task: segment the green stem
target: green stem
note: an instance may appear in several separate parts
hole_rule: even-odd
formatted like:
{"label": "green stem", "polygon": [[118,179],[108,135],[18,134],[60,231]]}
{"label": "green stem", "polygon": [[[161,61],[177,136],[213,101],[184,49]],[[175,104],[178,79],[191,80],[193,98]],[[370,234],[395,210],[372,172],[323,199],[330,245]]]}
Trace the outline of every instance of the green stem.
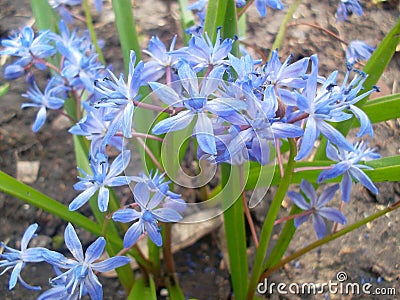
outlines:
{"label": "green stem", "polygon": [[93,22],[90,12],[89,4],[88,0],[84,0],[82,1],[82,5],[85,15],[86,19],[86,23],[93,43],[95,47],[98,57],[102,64],[105,64],[105,60],[102,52],[98,43],[97,37],[94,29]]}
{"label": "green stem", "polygon": [[[280,26],[280,28],[278,32],[274,42],[271,48],[273,50],[278,48],[278,49],[282,47],[286,33],[286,27],[289,21],[292,19],[293,15],[302,1],[303,0],[296,0],[289,8]],[[272,52],[270,52],[269,56],[269,60],[271,58]]]}
{"label": "green stem", "polygon": [[252,272],[249,283],[247,297],[248,300],[252,300],[260,276],[262,271],[263,264],[270,240],[274,226],[274,222],[277,217],[283,200],[286,194],[291,181],[295,165],[294,157],[296,156],[297,151],[296,147],[296,143],[294,139],[289,139],[289,145],[290,149],[288,162],[286,166],[285,173],[280,183],[267,215],[260,235],[259,246],[257,250]]}
{"label": "green stem", "polygon": [[312,250],[325,244],[363,226],[372,221],[396,209],[400,208],[400,200],[389,207],[374,214],[358,222],[348,226],[337,232],[327,236],[319,240],[296,252],[282,260],[277,264],[263,272],[259,280],[261,281],[266,278],[275,271],[291,261],[292,261]]}

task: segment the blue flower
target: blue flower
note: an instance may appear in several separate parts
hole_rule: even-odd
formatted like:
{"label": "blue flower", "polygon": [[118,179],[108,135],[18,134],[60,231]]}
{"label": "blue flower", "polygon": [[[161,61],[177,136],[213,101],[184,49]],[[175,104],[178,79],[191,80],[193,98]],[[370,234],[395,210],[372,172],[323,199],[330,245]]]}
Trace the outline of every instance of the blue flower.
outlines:
{"label": "blue flower", "polygon": [[346,49],[346,60],[347,64],[352,65],[353,65],[361,60],[366,61],[370,58],[375,48],[370,46],[364,42],[359,40],[354,40],[349,43]]}
{"label": "blue flower", "polygon": [[61,70],[61,76],[67,79],[70,85],[77,89],[85,89],[91,93],[94,93],[94,83],[99,77],[104,68],[104,66],[99,62],[98,55],[92,51],[87,51],[88,49],[86,44],[81,44],[85,47],[69,47],[63,42],[57,42],[56,46],[58,50],[64,57],[64,63]]}
{"label": "blue flower", "polygon": [[343,177],[341,183],[341,187],[342,197],[345,202],[349,202],[352,184],[352,181],[359,182],[370,191],[375,194],[378,194],[378,190],[368,176],[364,173],[362,169],[370,170],[374,168],[358,163],[361,161],[367,161],[380,158],[380,154],[373,152],[376,150],[374,149],[367,148],[367,143],[362,142],[355,142],[353,151],[347,151],[340,148],[335,148],[332,144],[328,143],[326,150],[327,157],[332,160],[339,162],[331,168],[333,169],[324,170],[319,176],[317,180],[319,183],[339,176],[343,174]]}
{"label": "blue flower", "polygon": [[[53,299],[66,299],[61,296],[68,295],[67,299],[79,299],[87,292],[92,300],[101,300],[103,296],[102,286],[94,272],[105,272],[122,266],[130,262],[130,258],[123,256],[116,256],[96,263],[101,256],[104,250],[106,243],[104,238],[100,237],[88,247],[84,255],[81,243],[72,225],[69,223],[65,230],[65,244],[75,259],[66,258],[58,252],[48,251],[43,255],[46,261],[53,266],[68,270],[52,279],[51,282],[55,282],[63,279],[65,286],[60,285],[60,283],[56,284],[55,288],[52,292]],[[42,299],[45,299],[42,294]]]}
{"label": "blue flower", "polygon": [[133,101],[139,98],[138,92],[140,87],[142,73],[144,65],[142,61],[139,62],[135,68],[136,55],[134,51],[130,51],[130,56],[129,73],[127,83],[125,83],[123,74],[122,73],[119,79],[110,71],[107,71],[112,79],[105,78],[101,81],[96,81],[95,86],[96,97],[100,100],[95,105],[95,107],[109,107],[116,108],[115,112],[106,119],[112,120],[108,128],[108,131],[104,138],[103,145],[106,145],[108,141],[117,131],[122,129],[123,135],[127,138],[132,138],[132,128],[133,114],[135,106]]}
{"label": "blue flower", "polygon": [[[94,156],[99,152],[103,151],[103,140],[107,132],[111,122],[111,120],[107,120],[107,116],[115,109],[106,107],[101,107],[97,109],[91,106],[84,102],[83,105],[87,112],[87,115],[83,117],[80,121],[69,130],[70,134],[81,135],[86,136],[87,139],[91,141],[90,150],[91,155]],[[115,147],[120,151],[122,151],[124,142],[122,136],[113,136],[108,139],[107,144]]]}
{"label": "blue flower", "polygon": [[349,15],[355,14],[361,16],[363,15],[363,10],[361,4],[359,0],[340,0],[337,8],[336,17],[336,22],[345,21]]}
{"label": "blue flower", "polygon": [[267,86],[264,91],[262,100],[258,99],[250,88],[243,86],[245,100],[248,105],[246,113],[245,123],[240,124],[240,130],[228,145],[226,151],[227,161],[233,158],[237,155],[243,152],[243,148],[246,148],[250,159],[257,161],[263,165],[267,164],[270,159],[269,143],[274,143],[276,138],[290,138],[302,136],[303,131],[299,126],[282,122],[276,115],[278,108],[278,103],[273,86]]}
{"label": "blue flower", "polygon": [[336,103],[338,95],[332,96],[332,87],[336,73],[333,73],[324,83],[324,84],[317,93],[318,75],[318,59],[316,55],[311,56],[312,67],[312,71],[307,80],[307,84],[302,94],[298,94],[297,105],[299,109],[294,115],[308,114],[305,130],[301,142],[300,149],[295,159],[298,160],[302,159],[309,154],[313,147],[315,141],[321,133],[331,142],[344,149],[350,151],[352,150],[352,146],[340,132],[327,122],[340,122],[350,118],[352,116],[342,111],[346,108],[341,104]]}
{"label": "blue flower", "polygon": [[4,253],[0,253],[0,268],[5,268],[0,274],[1,276],[8,270],[12,269],[11,275],[9,281],[9,290],[14,288],[18,280],[25,288],[33,290],[38,290],[42,289],[38,286],[32,286],[26,283],[22,278],[20,273],[27,263],[33,263],[40,262],[44,261],[43,253],[49,250],[41,247],[28,248],[29,241],[35,236],[35,232],[39,226],[36,224],[31,224],[26,230],[21,240],[21,250],[17,250],[9,247],[2,242],[0,242],[0,247],[4,248],[8,252]]}
{"label": "blue flower", "polygon": [[5,75],[7,79],[14,79],[23,75],[22,69],[23,69],[32,63],[38,68],[42,70],[46,68],[43,60],[57,53],[55,49],[50,43],[52,40],[50,31],[44,31],[35,37],[34,30],[30,27],[26,26],[19,32],[7,39],[1,40],[1,46],[5,48],[0,51],[0,55],[7,55],[19,57],[19,58],[6,68],[6,73]]}
{"label": "blue flower", "polygon": [[68,24],[73,22],[73,17],[66,5],[71,6],[73,6],[81,4],[82,0],[49,0],[49,2],[50,6],[54,9],[60,14],[61,18],[65,20]]}
{"label": "blue flower", "polygon": [[73,186],[77,190],[83,190],[83,192],[73,199],[69,206],[69,210],[73,211],[78,209],[83,205],[94,195],[96,191],[99,191],[98,196],[98,206],[100,211],[104,212],[107,210],[109,201],[109,191],[107,187],[121,186],[129,184],[130,180],[127,176],[116,176],[123,172],[128,166],[130,158],[130,151],[125,151],[117,156],[110,167],[109,165],[108,158],[103,153],[98,152],[95,157],[91,157],[90,164],[93,174],[92,176],[81,170],[80,170],[85,177],[77,177],[81,180]]}
{"label": "blue flower", "polygon": [[[142,84],[146,84],[151,81],[156,81],[162,77],[166,73],[167,68],[171,68],[175,66],[178,60],[175,56],[170,55],[167,51],[165,46],[159,38],[154,35],[150,40],[148,50],[143,50],[143,52],[150,56],[153,60],[145,63],[143,69],[141,78]],[[169,51],[173,51],[175,44],[177,36],[175,35],[171,43]]]}
{"label": "blue flower", "polygon": [[174,51],[170,52],[171,55],[177,58],[187,61],[193,68],[197,72],[209,67],[222,65],[226,65],[228,63],[225,59],[230,51],[231,51],[234,40],[229,38],[222,40],[220,36],[220,32],[221,28],[217,29],[217,35],[215,45],[214,45],[206,32],[203,37],[203,34],[192,35],[188,47],[184,47]]}
{"label": "blue flower", "polygon": [[289,105],[296,106],[296,98],[293,93],[281,87],[283,86],[295,89],[300,89],[305,87],[306,83],[304,76],[307,70],[310,58],[306,57],[294,63],[290,63],[293,58],[292,54],[285,60],[283,64],[280,61],[278,55],[278,50],[273,50],[272,54],[270,59],[266,65],[263,70],[264,71],[263,78],[264,81],[263,86],[270,85],[275,86],[274,90],[278,98],[283,100],[284,104]]}
{"label": "blue flower", "polygon": [[278,0],[256,0],[255,3],[257,9],[259,13],[262,17],[265,17],[267,13],[267,6],[275,10],[282,10],[284,9],[284,5]]}
{"label": "blue flower", "polygon": [[346,217],[337,209],[325,206],[333,197],[339,187],[338,183],[329,187],[324,190],[319,197],[318,197],[314,188],[308,181],[302,180],[300,187],[301,190],[309,200],[309,203],[305,200],[302,194],[289,190],[288,195],[294,203],[296,205],[303,210],[310,210],[311,213],[294,219],[294,223],[297,228],[299,226],[308,220],[311,214],[314,229],[319,239],[325,236],[326,232],[326,225],[323,218],[342,224],[346,224]]}
{"label": "blue flower", "polygon": [[159,247],[162,245],[162,237],[158,225],[158,221],[165,222],[179,222],[183,217],[174,209],[167,207],[158,207],[165,197],[164,193],[160,191],[155,192],[150,200],[150,191],[144,182],[140,182],[135,185],[134,192],[135,203],[140,207],[140,212],[132,208],[125,208],[114,212],[112,217],[114,221],[123,222],[129,222],[137,220],[127,231],[124,237],[124,247],[128,248],[135,244],[142,234],[147,233],[151,240]]}
{"label": "blue flower", "polygon": [[32,129],[36,133],[44,124],[46,120],[46,109],[50,109],[55,110],[62,108],[64,104],[64,99],[66,98],[66,94],[69,89],[65,86],[60,83],[58,77],[53,77],[47,84],[47,85],[43,94],[35,82],[34,81],[32,87],[28,89],[27,93],[22,94],[23,97],[28,98],[34,102],[32,103],[23,103],[20,108],[33,107],[38,107],[39,109],[35,120]]}
{"label": "blue flower", "polygon": [[157,135],[169,132],[180,130],[187,127],[195,117],[196,121],[193,132],[197,139],[200,148],[207,153],[212,154],[217,154],[212,122],[208,115],[209,112],[223,119],[229,121],[231,117],[234,119],[238,112],[246,108],[246,104],[242,101],[236,99],[224,98],[216,98],[208,101],[209,96],[215,92],[222,81],[222,77],[226,69],[221,66],[213,69],[208,76],[204,80],[200,88],[196,74],[188,64],[184,63],[179,67],[178,72],[183,88],[187,92],[188,96],[181,96],[170,87],[154,82],[149,83],[150,86],[160,99],[171,107],[186,108],[186,110],[180,111],[175,115],[159,122],[153,127],[152,132]]}
{"label": "blue flower", "polygon": [[186,202],[182,199],[180,194],[175,193],[169,189],[170,180],[166,180],[165,173],[159,174],[158,170],[156,170],[153,175],[153,170],[151,170],[149,176],[148,176],[143,173],[139,174],[139,176],[130,176],[129,179],[135,182],[141,182],[145,183],[148,188],[151,192],[159,192],[163,193],[166,197],[162,206],[171,208],[179,212],[185,211],[186,207]]}

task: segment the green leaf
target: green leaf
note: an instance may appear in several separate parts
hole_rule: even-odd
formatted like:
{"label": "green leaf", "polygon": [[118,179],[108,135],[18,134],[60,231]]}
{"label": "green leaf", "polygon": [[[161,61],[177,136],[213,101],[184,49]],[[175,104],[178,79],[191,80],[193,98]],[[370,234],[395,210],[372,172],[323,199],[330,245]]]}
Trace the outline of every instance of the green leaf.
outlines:
{"label": "green leaf", "polygon": [[224,222],[227,246],[229,255],[230,271],[234,294],[236,299],[244,299],[247,292],[247,283],[248,265],[246,249],[246,238],[244,214],[243,201],[241,196],[240,173],[238,166],[231,166],[225,163],[221,165],[222,179],[222,184],[223,188],[221,192],[223,201],[222,206],[224,213]]}
{"label": "green leaf", "polygon": [[0,172],[0,191],[22,200],[29,204],[33,205],[38,208],[42,209],[64,220],[72,223],[98,236],[101,236],[101,229],[99,225],[77,212],[72,212],[68,210],[69,209],[56,200],[19,181],[11,176],[1,171]]}
{"label": "green leaf", "polygon": [[128,300],[138,300],[136,299],[145,300],[157,300],[157,295],[154,282],[152,278],[150,277],[144,278],[142,277],[137,280],[136,281],[131,290],[128,297]]}
{"label": "green leaf", "polygon": [[7,94],[7,93],[9,89],[9,83],[6,83],[1,86],[0,87],[0,97],[1,97]]}
{"label": "green leaf", "polygon": [[48,3],[48,0],[31,0],[31,4],[32,10],[38,30],[45,30],[49,29],[54,32],[57,32],[59,18],[58,16]]}
{"label": "green leaf", "polygon": [[[228,0],[217,0],[213,1],[209,1],[207,6],[207,10],[204,27],[204,33],[207,33],[210,38],[212,42],[215,42],[217,33],[216,30],[218,27],[223,26],[222,31],[226,30],[230,27],[224,26],[226,21],[225,16],[227,8]],[[236,16],[235,19],[236,21]],[[236,24],[231,24],[234,25]]]}
{"label": "green leaf", "polygon": [[[391,95],[374,99],[367,102],[363,107],[363,111],[367,114],[369,118],[372,123],[377,123],[393,119],[400,118],[400,94]],[[359,126],[359,122],[355,122],[354,126]]]}
{"label": "green leaf", "polygon": [[195,24],[193,13],[187,8],[188,6],[188,0],[178,0],[180,13],[180,20],[182,31],[183,41],[185,45],[187,45],[189,40],[190,40],[190,35],[186,34],[185,31],[187,29]]}
{"label": "green leaf", "polygon": [[137,32],[133,14],[132,9],[131,0],[113,0],[112,4],[115,16],[115,19],[121,45],[124,62],[125,69],[127,73],[129,68],[130,54],[130,50],[134,50],[136,54],[137,61],[141,60],[141,49],[139,45]]}

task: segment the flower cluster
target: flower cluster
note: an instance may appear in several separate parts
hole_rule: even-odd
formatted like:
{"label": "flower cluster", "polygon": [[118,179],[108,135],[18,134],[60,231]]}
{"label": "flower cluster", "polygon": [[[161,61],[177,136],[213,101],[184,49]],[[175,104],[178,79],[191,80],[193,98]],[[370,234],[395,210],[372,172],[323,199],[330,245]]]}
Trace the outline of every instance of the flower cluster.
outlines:
{"label": "flower cluster", "polygon": [[[60,253],[41,247],[34,247],[28,248],[28,244],[35,235],[38,225],[33,223],[26,230],[21,240],[21,250],[17,250],[7,246],[1,241],[0,246],[6,250],[6,253],[0,254],[0,268],[5,268],[0,274],[1,275],[7,271],[12,269],[9,284],[9,290],[13,289],[18,281],[26,288],[33,290],[41,290],[41,286],[31,286],[23,280],[20,273],[27,263],[47,262],[52,265],[55,269],[57,276],[49,281],[51,288],[46,291],[37,298],[42,300],[49,299],[76,299],[80,298],[84,295],[89,294],[92,299],[102,300],[102,286],[95,273],[108,271],[122,266],[130,262],[130,258],[123,256],[116,256],[102,261],[98,261],[104,250],[106,243],[104,238],[100,237],[88,247],[84,257],[81,243],[72,225],[69,223],[65,230],[65,243],[74,258],[67,258]],[[66,269],[67,271],[63,273],[59,269]]]}
{"label": "flower cluster", "polygon": [[[380,158],[364,141],[351,142],[333,125],[355,117],[361,125],[356,137],[373,136],[373,128],[367,115],[357,104],[379,88],[363,91],[366,74],[354,68],[356,61],[368,59],[374,49],[359,41],[350,42],[346,52],[347,61],[343,83],[337,83],[339,71],[335,71],[326,78],[320,75],[318,56],[314,55],[295,61],[292,55],[281,61],[277,50],[273,50],[270,59],[265,64],[247,54],[239,58],[231,53],[237,42],[236,38],[221,38],[221,28],[217,29],[215,43],[207,33],[202,33],[202,23],[193,31],[187,47],[176,48],[176,35],[168,48],[158,37],[152,37],[145,52],[150,58],[145,61],[137,61],[136,53],[131,49],[128,74],[119,76],[101,63],[90,38],[79,35],[77,29],[71,31],[63,20],[59,24],[59,33],[45,31],[36,35],[29,26],[2,42],[1,54],[17,58],[4,69],[4,78],[11,80],[26,75],[31,86],[22,96],[32,100],[21,107],[37,107],[38,112],[32,128],[35,133],[45,125],[47,110],[62,112],[67,98],[75,101],[74,124],[69,131],[73,135],[84,136],[90,141],[89,166],[81,166],[79,180],[73,187],[81,192],[70,201],[69,211],[77,211],[93,198],[97,198],[98,209],[113,221],[131,224],[124,234],[123,251],[128,251],[146,234],[155,245],[162,246],[162,223],[180,222],[187,205],[180,195],[170,189],[170,181],[162,165],[149,153],[157,169],[136,175],[127,174],[127,168],[131,160],[131,152],[127,148],[128,139],[150,138],[162,143],[165,135],[188,128],[197,148],[197,157],[218,164],[227,163],[238,166],[250,160],[264,166],[271,162],[273,152],[278,154],[278,162],[282,165],[281,148],[289,139],[296,141],[297,149],[296,162],[310,157],[318,140],[323,136],[327,141],[326,156],[335,163],[319,173],[318,184],[342,175],[341,183],[327,187],[318,197],[312,184],[303,180],[300,186],[302,194],[291,191],[287,194],[303,213],[294,220],[297,227],[311,217],[318,239],[326,234],[325,219],[344,224],[347,220],[339,210],[325,206],[340,188],[344,203],[349,201],[353,181],[359,182],[375,195],[379,191],[364,171],[372,168],[360,162]],[[12,249],[4,244],[0,244],[7,252],[0,255],[0,266],[5,268],[0,275],[12,269],[9,285],[10,290],[19,282],[27,288],[36,289],[25,282],[20,274],[26,263],[47,262],[54,267],[56,275],[50,282],[52,287],[41,295],[38,299],[79,299],[86,294],[95,299],[102,299],[102,287],[95,274],[117,268],[128,263],[130,259],[124,256],[117,256],[98,262],[107,242],[101,236],[87,248],[85,255],[74,228],[69,223],[65,231],[65,243],[74,258],[67,258],[61,254],[41,247],[27,248],[38,226],[34,224],[28,228],[21,241],[21,250]],[[113,211],[110,206],[110,188],[133,185],[133,201]],[[148,109],[159,113],[148,132],[140,132],[132,120],[139,109]],[[363,14],[358,1],[341,1],[337,14],[338,20],[345,20],[350,13]],[[68,7],[79,4],[80,0],[53,1],[48,1],[68,23],[73,20]],[[285,6],[278,0],[256,0],[255,4],[261,16],[265,16],[267,7],[283,10]],[[32,75],[38,70],[50,69],[51,78],[42,92]],[[161,105],[143,102],[142,86],[148,87],[158,99]],[[207,0],[195,2],[191,7],[203,21]],[[246,1],[237,1],[237,7],[246,6]],[[118,154],[113,157],[109,148],[117,149]],[[100,11],[102,1],[96,1],[96,6]],[[152,151],[143,143],[147,154]]]}

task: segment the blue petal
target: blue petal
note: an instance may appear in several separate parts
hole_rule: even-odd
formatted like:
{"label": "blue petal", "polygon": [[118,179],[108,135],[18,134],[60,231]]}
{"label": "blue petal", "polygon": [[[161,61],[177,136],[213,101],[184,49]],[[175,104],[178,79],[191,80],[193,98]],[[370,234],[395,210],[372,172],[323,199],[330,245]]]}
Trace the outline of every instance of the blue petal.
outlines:
{"label": "blue petal", "polygon": [[105,239],[102,237],[100,237],[88,247],[85,253],[85,262],[89,264],[90,264],[96,260],[99,259],[103,252],[105,247],[106,243]]}
{"label": "blue petal", "polygon": [[44,124],[46,120],[46,107],[42,105],[38,112],[35,119],[34,123],[32,127],[33,132],[37,132]]}
{"label": "blue petal", "polygon": [[109,200],[109,191],[106,187],[102,186],[101,186],[99,190],[98,197],[98,206],[100,211],[103,212],[107,211]]}
{"label": "blue petal", "polygon": [[375,194],[378,194],[379,192],[377,188],[373,183],[369,177],[360,169],[356,167],[351,167],[349,171],[350,171],[350,173],[357,182],[359,182],[371,192]]}
{"label": "blue petal", "polygon": [[117,156],[113,162],[110,167],[110,169],[106,177],[106,181],[118,175],[124,171],[128,165],[131,157],[131,151],[127,150],[121,153]]}
{"label": "blue petal", "polygon": [[348,142],[344,136],[339,131],[329,124],[323,121],[318,121],[317,123],[317,127],[326,138],[340,148],[341,148],[348,151],[352,151],[353,149],[352,145]]}
{"label": "blue petal", "polygon": [[339,184],[335,184],[335,185],[329,187],[324,190],[321,194],[318,199],[317,205],[316,205],[319,209],[326,205],[334,196],[336,192],[339,188]]}
{"label": "blue petal", "polygon": [[138,203],[142,210],[146,208],[149,201],[150,196],[150,192],[145,183],[141,182],[140,182],[138,183],[137,183],[134,189],[134,196],[136,203]]}
{"label": "blue petal", "polygon": [[79,262],[83,262],[84,258],[82,246],[80,241],[71,223],[68,223],[67,227],[66,227],[64,235],[65,237],[65,243],[67,247],[71,253]]}
{"label": "blue petal", "polygon": [[81,193],[70,203],[69,208],[70,211],[74,211],[78,209],[82,206],[92,197],[99,187],[98,185],[94,185]]}
{"label": "blue petal", "polygon": [[122,266],[130,262],[132,260],[128,257],[124,256],[116,256],[111,258],[110,258],[103,261],[94,263],[93,262],[92,267],[95,271],[102,272],[106,272],[111,270]]}
{"label": "blue petal", "polygon": [[163,207],[165,208],[159,208],[152,211],[152,213],[159,221],[166,222],[180,222],[178,221],[182,220],[182,216],[177,212],[173,209]]}
{"label": "blue petal", "polygon": [[352,105],[351,104],[350,109],[354,114],[359,121],[360,125],[360,129],[358,133],[357,132],[357,137],[360,137],[366,134],[369,134],[372,138],[373,134],[373,129],[370,121],[368,117],[365,113],[365,112],[361,110],[361,109],[354,105]]}
{"label": "blue petal", "polygon": [[8,287],[10,291],[12,289],[14,288],[16,284],[21,271],[24,265],[23,262],[18,262],[13,269],[11,275],[10,274],[9,285]]}
{"label": "blue petal", "polygon": [[141,216],[141,213],[140,213],[134,209],[129,208],[125,208],[125,209],[118,210],[113,213],[112,218],[115,221],[125,223],[133,221],[137,219]]}
{"label": "blue petal", "polygon": [[124,136],[127,138],[131,138],[132,136],[132,127],[134,108],[135,108],[133,102],[131,101],[129,101],[125,107],[123,111],[122,131]]}
{"label": "blue petal", "polygon": [[340,175],[345,173],[349,168],[350,167],[347,161],[342,161],[337,164],[330,169],[322,171],[318,177],[317,182],[318,183],[320,183],[329,179],[331,179],[340,176]]}
{"label": "blue petal", "polygon": [[306,125],[306,127],[301,141],[301,145],[298,153],[296,157],[295,156],[295,160],[300,160],[307,156],[312,149],[315,141],[318,136],[318,132],[315,121],[313,118],[308,118]]}
{"label": "blue petal", "polygon": [[312,184],[306,180],[303,179],[300,185],[300,188],[305,195],[310,201],[310,206],[312,207],[316,205],[317,201],[317,195],[315,190]]}
{"label": "blue petal", "polygon": [[306,202],[303,196],[297,192],[289,191],[287,194],[290,198],[294,204],[303,210],[307,210],[311,209],[310,203]]}
{"label": "blue petal", "polygon": [[326,232],[326,225],[322,217],[316,213],[315,212],[312,216],[312,220],[313,226],[318,238],[320,239],[324,237]]}
{"label": "blue petal", "polygon": [[310,216],[310,214],[302,216],[301,216],[294,219],[294,224],[297,229],[301,224],[305,223],[309,218]]}
{"label": "blue petal", "polygon": [[193,118],[194,116],[193,112],[189,111],[181,111],[176,115],[163,120],[156,124],[152,130],[152,133],[158,135],[169,132],[177,131],[182,129],[188,126]]}
{"label": "blue petal", "polygon": [[166,85],[161,84],[157,82],[148,82],[149,85],[153,91],[160,99],[162,101],[168,105],[169,106],[177,107],[181,107],[182,105],[182,101],[179,96],[173,89]]}
{"label": "blue petal", "polygon": [[93,272],[91,268],[88,269],[89,272],[84,282],[85,283],[85,287],[92,300],[101,300],[103,299],[103,295],[102,286],[97,277]]}
{"label": "blue petal", "polygon": [[38,224],[34,223],[36,224],[31,224],[26,230],[21,240],[21,250],[24,251],[26,250],[28,245],[30,241],[34,235],[36,230],[37,230],[38,226]]}
{"label": "blue petal", "polygon": [[150,223],[146,222],[145,225],[145,227],[149,237],[153,242],[153,243],[159,247],[163,246],[162,245],[162,237],[158,227],[156,223]]}
{"label": "blue petal", "polygon": [[142,223],[143,222],[139,221],[135,223],[127,230],[127,231],[125,234],[123,244],[124,244],[124,248],[129,248],[136,243],[139,238],[142,234]]}
{"label": "blue petal", "polygon": [[196,136],[199,146],[204,152],[215,155],[217,154],[216,145],[213,128],[211,120],[210,120],[206,114],[207,113],[200,113],[199,112],[197,121],[194,128],[194,133]]}
{"label": "blue petal", "polygon": [[304,132],[302,128],[293,124],[284,123],[280,122],[275,122],[271,124],[272,131],[273,133],[276,138],[292,138],[302,136]]}
{"label": "blue petal", "polygon": [[339,161],[341,160],[339,154],[339,152],[337,148],[333,146],[333,144],[328,141],[326,148],[326,154],[329,159],[333,161]]}
{"label": "blue petal", "polygon": [[350,172],[345,172],[342,179],[341,184],[341,189],[343,201],[347,203],[349,202],[351,193],[352,181],[351,177],[349,173]]}
{"label": "blue petal", "polygon": [[330,220],[341,224],[345,224],[346,222],[346,217],[337,209],[329,207],[324,207],[319,209],[318,210],[318,214],[325,218]]}

